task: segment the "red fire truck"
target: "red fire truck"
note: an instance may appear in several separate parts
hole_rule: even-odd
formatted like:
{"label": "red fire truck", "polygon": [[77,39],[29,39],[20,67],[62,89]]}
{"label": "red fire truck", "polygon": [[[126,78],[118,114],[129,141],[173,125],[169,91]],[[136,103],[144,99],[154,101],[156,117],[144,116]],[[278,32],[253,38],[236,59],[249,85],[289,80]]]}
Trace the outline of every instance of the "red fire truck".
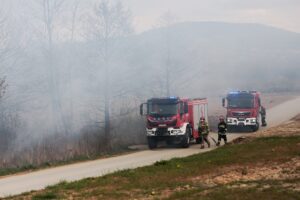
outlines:
{"label": "red fire truck", "polygon": [[201,140],[198,133],[198,126],[200,117],[204,117],[208,122],[208,112],[207,99],[203,98],[191,99],[175,97],[169,97],[167,98],[153,98],[149,99],[146,103],[141,104],[140,109],[140,114],[146,116],[146,132],[148,143],[149,148],[152,149],[156,148],[158,141],[164,140],[168,144],[178,144],[182,147],[185,148],[189,147],[191,141],[194,140],[199,144]]}
{"label": "red fire truck", "polygon": [[260,93],[256,91],[236,91],[232,92],[229,92],[226,97],[222,99],[222,103],[223,105],[227,110],[227,116],[226,114],[228,130],[234,130],[234,128],[241,128],[243,129],[248,127],[252,128],[249,130],[257,131],[259,128],[261,123],[261,117],[260,113],[261,109],[261,104]]}

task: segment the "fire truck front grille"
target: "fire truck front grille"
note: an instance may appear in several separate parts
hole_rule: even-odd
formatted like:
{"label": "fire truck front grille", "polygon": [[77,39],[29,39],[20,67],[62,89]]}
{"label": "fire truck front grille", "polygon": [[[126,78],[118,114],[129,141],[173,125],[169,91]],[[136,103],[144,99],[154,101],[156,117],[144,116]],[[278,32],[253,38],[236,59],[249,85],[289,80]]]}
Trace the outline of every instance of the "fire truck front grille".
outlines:
{"label": "fire truck front grille", "polygon": [[156,135],[159,136],[163,136],[168,135],[168,129],[166,128],[158,128],[156,132]]}
{"label": "fire truck front grille", "polygon": [[232,112],[232,115],[235,117],[248,117],[252,114],[249,112]]}

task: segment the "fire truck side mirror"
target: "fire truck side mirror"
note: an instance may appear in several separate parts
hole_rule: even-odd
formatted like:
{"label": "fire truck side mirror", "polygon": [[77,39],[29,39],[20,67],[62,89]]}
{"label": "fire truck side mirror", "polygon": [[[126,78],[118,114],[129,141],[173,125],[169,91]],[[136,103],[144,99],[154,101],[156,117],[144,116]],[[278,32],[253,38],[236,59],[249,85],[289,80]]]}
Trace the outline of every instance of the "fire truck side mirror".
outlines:
{"label": "fire truck side mirror", "polygon": [[147,103],[142,103],[140,106],[140,115],[143,116],[147,114]]}
{"label": "fire truck side mirror", "polygon": [[225,107],[225,98],[222,98],[222,106]]}

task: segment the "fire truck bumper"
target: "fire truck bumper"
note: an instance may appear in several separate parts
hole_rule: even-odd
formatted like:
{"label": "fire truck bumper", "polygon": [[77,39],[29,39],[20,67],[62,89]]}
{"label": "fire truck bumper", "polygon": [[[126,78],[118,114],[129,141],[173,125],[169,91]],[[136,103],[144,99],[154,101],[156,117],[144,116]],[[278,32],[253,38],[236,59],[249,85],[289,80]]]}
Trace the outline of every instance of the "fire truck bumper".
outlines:
{"label": "fire truck bumper", "polygon": [[227,125],[230,126],[256,126],[258,122],[256,118],[234,118],[228,117],[227,120]]}
{"label": "fire truck bumper", "polygon": [[146,129],[146,133],[148,137],[176,137],[176,136],[180,137],[185,135],[185,129],[181,128],[176,129],[172,127],[168,127],[170,128],[156,128]]}

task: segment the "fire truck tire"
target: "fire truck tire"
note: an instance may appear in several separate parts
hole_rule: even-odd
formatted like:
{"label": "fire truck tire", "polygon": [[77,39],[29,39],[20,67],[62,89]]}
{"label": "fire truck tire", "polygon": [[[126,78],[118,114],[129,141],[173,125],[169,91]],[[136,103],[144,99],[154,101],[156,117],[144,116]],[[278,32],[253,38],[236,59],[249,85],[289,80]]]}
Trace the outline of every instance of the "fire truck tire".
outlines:
{"label": "fire truck tire", "polygon": [[153,149],[157,148],[157,142],[155,138],[149,137],[148,138],[148,145],[149,149]]}
{"label": "fire truck tire", "polygon": [[173,145],[173,141],[171,140],[166,140],[166,144],[169,145]]}
{"label": "fire truck tire", "polygon": [[183,148],[187,148],[191,145],[190,144],[191,130],[189,126],[188,128],[187,126],[185,134],[182,141],[181,145]]}
{"label": "fire truck tire", "polygon": [[260,126],[258,122],[253,128],[252,131],[253,129],[253,133],[254,132],[258,131]]}

